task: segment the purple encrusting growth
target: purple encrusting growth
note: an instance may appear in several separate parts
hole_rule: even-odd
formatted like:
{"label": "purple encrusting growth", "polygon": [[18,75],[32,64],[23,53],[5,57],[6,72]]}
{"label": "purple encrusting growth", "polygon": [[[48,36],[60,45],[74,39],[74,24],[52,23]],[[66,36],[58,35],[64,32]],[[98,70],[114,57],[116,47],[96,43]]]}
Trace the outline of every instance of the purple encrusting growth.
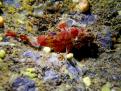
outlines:
{"label": "purple encrusting growth", "polygon": [[80,19],[80,23],[87,24],[93,24],[96,20],[96,16],[92,14],[88,14],[88,15],[83,16],[81,20]]}
{"label": "purple encrusting growth", "polygon": [[75,81],[79,81],[81,76],[83,75],[83,71],[82,73],[83,69],[81,69],[77,63],[73,61],[71,61],[66,64],[67,65],[67,69],[68,71],[71,75]]}
{"label": "purple encrusting growth", "polygon": [[33,60],[37,60],[41,57],[39,55],[35,55],[37,54],[31,51],[27,51],[23,53],[24,58],[25,57],[32,58]]}
{"label": "purple encrusting growth", "polygon": [[112,46],[112,40],[111,36],[112,36],[111,32],[107,31],[106,34],[103,35],[102,33],[98,33],[98,36],[97,37],[100,43],[103,48],[111,48]]}
{"label": "purple encrusting growth", "polygon": [[15,2],[15,0],[4,0],[4,3],[10,4],[14,4]]}
{"label": "purple encrusting growth", "polygon": [[14,6],[17,8],[21,8],[20,7],[19,1],[21,0],[3,0],[3,3],[6,4]]}
{"label": "purple encrusting growth", "polygon": [[16,8],[20,8],[22,6],[18,3],[15,4]]}
{"label": "purple encrusting growth", "polygon": [[45,81],[50,80],[59,80],[59,75],[54,72],[55,71],[49,70],[45,72],[45,75],[44,79]]}
{"label": "purple encrusting growth", "polygon": [[19,77],[17,78],[16,78],[14,82],[12,84],[12,90],[15,91],[35,91],[36,89],[35,82],[34,81],[24,77]]}
{"label": "purple encrusting growth", "polygon": [[78,75],[79,73],[79,72],[76,67],[74,67],[70,64],[68,64],[68,67],[67,67],[69,71],[72,75]]}

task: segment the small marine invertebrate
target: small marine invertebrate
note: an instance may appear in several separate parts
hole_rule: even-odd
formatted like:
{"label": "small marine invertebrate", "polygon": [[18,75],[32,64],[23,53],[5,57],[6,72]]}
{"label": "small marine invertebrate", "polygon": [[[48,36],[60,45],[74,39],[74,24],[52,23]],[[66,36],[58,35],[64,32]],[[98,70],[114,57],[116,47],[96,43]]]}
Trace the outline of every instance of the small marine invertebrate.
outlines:
{"label": "small marine invertebrate", "polygon": [[[26,42],[32,46],[36,47],[45,46],[43,47],[48,47],[52,48],[55,52],[63,52],[68,51],[66,52],[71,52],[73,48],[75,48],[79,49],[84,46],[87,45],[88,45],[93,42],[94,38],[93,34],[92,33],[87,31],[87,30],[83,28],[71,27],[66,26],[66,27],[65,29],[65,25],[64,23],[64,27],[60,27],[60,31],[59,32],[51,33],[51,32],[46,35],[41,35],[32,39],[26,35],[17,34],[17,33],[11,31],[7,31],[6,36],[16,37],[22,41],[22,42]],[[34,43],[33,41],[34,39]]]}
{"label": "small marine invertebrate", "polygon": [[[70,32],[66,31],[60,31],[62,32],[57,32],[56,35],[53,35],[49,34],[46,36],[47,35],[43,36],[45,35],[39,36],[38,41],[38,42],[40,45],[41,47],[41,45],[51,47],[54,51],[58,52],[62,52],[66,51],[66,48],[70,48],[68,47],[72,45]],[[43,40],[40,40],[41,39]]]}
{"label": "small marine invertebrate", "polygon": [[89,33],[89,32],[82,28],[79,29],[75,27],[70,27],[72,28],[69,28],[65,30],[55,33],[55,35],[53,35],[51,34],[38,36],[37,40],[41,47],[42,46],[47,46],[51,48],[56,52],[62,52],[66,51],[71,52],[72,49],[75,45],[75,48],[79,48],[91,42],[93,42],[94,38],[93,34]]}

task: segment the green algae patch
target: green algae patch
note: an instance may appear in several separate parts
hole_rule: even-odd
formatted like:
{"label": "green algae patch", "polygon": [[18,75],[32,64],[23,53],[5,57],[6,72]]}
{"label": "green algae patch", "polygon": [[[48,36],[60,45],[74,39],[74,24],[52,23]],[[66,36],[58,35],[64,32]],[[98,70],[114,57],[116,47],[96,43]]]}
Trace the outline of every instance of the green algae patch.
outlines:
{"label": "green algae patch", "polygon": [[5,50],[0,50],[0,58],[4,58],[6,54]]}
{"label": "green algae patch", "polygon": [[110,86],[111,88],[111,84],[108,82],[104,85],[103,86],[101,90],[102,91],[111,91]]}

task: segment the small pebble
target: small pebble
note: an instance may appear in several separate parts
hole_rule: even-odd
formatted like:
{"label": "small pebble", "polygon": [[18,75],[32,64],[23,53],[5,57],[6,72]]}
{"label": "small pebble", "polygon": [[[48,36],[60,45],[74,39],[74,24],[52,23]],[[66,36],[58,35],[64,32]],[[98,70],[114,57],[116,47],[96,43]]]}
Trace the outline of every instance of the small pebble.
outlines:
{"label": "small pebble", "polygon": [[4,25],[4,20],[2,16],[0,16],[0,27],[3,27]]}
{"label": "small pebble", "polygon": [[66,55],[66,58],[69,59],[73,58],[73,53],[70,53]]}
{"label": "small pebble", "polygon": [[43,52],[48,53],[52,52],[51,51],[51,48],[49,47],[44,47],[43,50]]}
{"label": "small pebble", "polygon": [[6,54],[5,50],[0,50],[0,58],[4,58]]}
{"label": "small pebble", "polygon": [[82,0],[76,7],[77,10],[83,12],[87,12],[89,9],[89,1],[87,0]]}
{"label": "small pebble", "polygon": [[88,88],[91,84],[91,79],[88,77],[84,77],[83,80],[84,83]]}

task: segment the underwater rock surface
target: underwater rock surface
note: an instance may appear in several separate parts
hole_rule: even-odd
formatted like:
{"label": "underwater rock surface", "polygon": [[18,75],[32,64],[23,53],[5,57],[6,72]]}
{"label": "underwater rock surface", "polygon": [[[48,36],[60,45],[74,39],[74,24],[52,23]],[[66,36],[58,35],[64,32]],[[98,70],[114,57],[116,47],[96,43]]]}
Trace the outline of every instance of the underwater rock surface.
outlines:
{"label": "underwater rock surface", "polygon": [[15,80],[12,84],[13,91],[36,91],[35,88],[35,82],[31,80],[27,79],[29,78],[24,78],[20,77],[16,79]]}
{"label": "underwater rock surface", "polygon": [[[58,0],[1,0],[0,3],[0,91],[121,91],[121,16],[120,12],[121,10],[120,0]],[[86,7],[87,10],[82,10]],[[84,6],[88,4],[88,7]]]}

